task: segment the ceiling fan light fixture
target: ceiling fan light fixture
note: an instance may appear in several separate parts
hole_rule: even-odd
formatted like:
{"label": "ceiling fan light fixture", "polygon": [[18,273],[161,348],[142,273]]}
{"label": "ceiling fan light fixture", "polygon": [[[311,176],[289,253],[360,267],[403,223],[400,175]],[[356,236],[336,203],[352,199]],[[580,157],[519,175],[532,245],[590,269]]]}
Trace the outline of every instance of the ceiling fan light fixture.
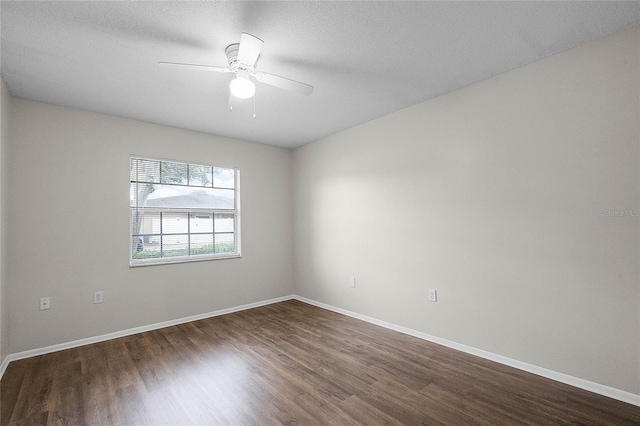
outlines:
{"label": "ceiling fan light fixture", "polygon": [[242,99],[247,99],[253,97],[255,93],[255,84],[249,80],[248,76],[239,74],[229,83],[230,93],[237,98]]}

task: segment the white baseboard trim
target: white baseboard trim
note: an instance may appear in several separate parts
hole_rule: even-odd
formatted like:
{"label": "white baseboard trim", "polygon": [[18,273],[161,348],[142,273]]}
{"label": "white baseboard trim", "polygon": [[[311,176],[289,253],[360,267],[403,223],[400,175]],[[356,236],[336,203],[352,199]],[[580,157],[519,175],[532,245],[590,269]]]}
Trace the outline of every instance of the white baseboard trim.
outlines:
{"label": "white baseboard trim", "polygon": [[173,320],[166,321],[73,341],[25,351],[7,355],[0,365],[0,380],[10,362],[31,357],[113,339],[181,324],[272,304],[293,299],[348,316],[425,340],[525,371],[598,394],[638,406],[640,406],[640,395],[635,394],[544,368],[516,360],[469,346],[431,335],[334,306],[296,295],[290,295],[281,297],[219,310]]}
{"label": "white baseboard trim", "polygon": [[54,352],[86,345],[100,342],[167,327],[222,315],[254,308],[293,299],[295,295],[290,295],[281,297],[224,309],[172,320],[133,328],[68,342],[20,352],[7,355],[0,366],[0,380],[10,362]]}
{"label": "white baseboard trim", "polygon": [[1,379],[10,361],[8,358],[10,357],[8,356],[6,356],[0,365],[0,379]]}
{"label": "white baseboard trim", "polygon": [[634,405],[640,406],[640,396],[632,393],[600,384],[516,360],[500,355],[421,332],[408,328],[340,308],[310,299],[296,295],[294,299],[325,309],[358,319],[380,326],[454,349],[531,373],[614,399]]}

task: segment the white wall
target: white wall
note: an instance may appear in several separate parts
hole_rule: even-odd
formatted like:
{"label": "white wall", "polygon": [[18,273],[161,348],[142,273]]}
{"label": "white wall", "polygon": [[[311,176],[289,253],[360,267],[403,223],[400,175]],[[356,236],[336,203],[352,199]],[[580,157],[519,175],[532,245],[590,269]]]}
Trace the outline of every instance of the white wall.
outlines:
{"label": "white wall", "polygon": [[[12,102],[9,177],[11,184],[9,188],[8,270],[9,328],[9,352],[14,353],[83,338],[265,300],[293,293],[292,269],[292,216],[291,183],[292,154],[289,150],[192,132],[14,98]],[[130,154],[239,168],[241,172],[242,258],[135,268],[128,267],[129,243],[129,158]],[[51,296],[51,310],[39,311],[39,297]],[[92,293],[97,290],[104,291],[104,304],[94,305]]]}
{"label": "white wall", "polygon": [[5,84],[4,80],[0,76],[0,366],[8,354],[8,327],[9,323],[8,318],[7,299],[6,295],[7,291],[7,274],[6,259],[7,255],[6,234],[6,218],[7,204],[5,200],[7,195],[7,176],[8,172],[7,161],[7,150],[9,138],[9,116],[11,97]]}
{"label": "white wall", "polygon": [[[372,121],[294,150],[295,278],[297,294],[338,307],[545,368],[640,395],[640,222],[638,216],[607,216],[605,211],[640,210],[639,32],[637,28],[546,59],[477,84]],[[427,302],[428,287],[438,289],[438,303]],[[348,276],[358,279],[355,290],[348,287]]]}

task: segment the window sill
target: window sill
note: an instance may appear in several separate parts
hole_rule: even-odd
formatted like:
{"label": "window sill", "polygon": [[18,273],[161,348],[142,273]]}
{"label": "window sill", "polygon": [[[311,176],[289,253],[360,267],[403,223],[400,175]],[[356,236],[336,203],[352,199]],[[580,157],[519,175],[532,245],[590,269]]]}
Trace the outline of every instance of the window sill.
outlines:
{"label": "window sill", "polygon": [[130,268],[161,265],[196,262],[240,258],[242,254],[238,253],[230,253],[228,254],[219,254],[214,257],[210,256],[197,256],[183,257],[152,259],[130,260],[129,265]]}

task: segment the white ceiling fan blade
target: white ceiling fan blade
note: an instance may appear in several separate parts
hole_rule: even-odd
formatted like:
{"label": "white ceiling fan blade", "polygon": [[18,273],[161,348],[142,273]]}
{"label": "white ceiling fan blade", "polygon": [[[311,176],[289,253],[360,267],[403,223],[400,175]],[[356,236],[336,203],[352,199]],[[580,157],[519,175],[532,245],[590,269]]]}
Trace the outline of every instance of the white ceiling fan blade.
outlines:
{"label": "white ceiling fan blade", "polygon": [[262,72],[256,72],[254,75],[257,80],[266,84],[270,85],[290,91],[298,93],[302,95],[309,96],[313,91],[313,86],[293,80],[271,74],[266,73]]}
{"label": "white ceiling fan blade", "polygon": [[228,68],[213,66],[193,64],[180,63],[168,62],[159,62],[158,65],[164,67],[175,67],[188,68],[196,70],[209,71],[213,72],[228,73],[233,71]]}
{"label": "white ceiling fan blade", "polygon": [[261,39],[247,33],[242,33],[241,35],[237,59],[240,62],[245,65],[253,67],[256,63],[258,59],[260,52],[264,43]]}

